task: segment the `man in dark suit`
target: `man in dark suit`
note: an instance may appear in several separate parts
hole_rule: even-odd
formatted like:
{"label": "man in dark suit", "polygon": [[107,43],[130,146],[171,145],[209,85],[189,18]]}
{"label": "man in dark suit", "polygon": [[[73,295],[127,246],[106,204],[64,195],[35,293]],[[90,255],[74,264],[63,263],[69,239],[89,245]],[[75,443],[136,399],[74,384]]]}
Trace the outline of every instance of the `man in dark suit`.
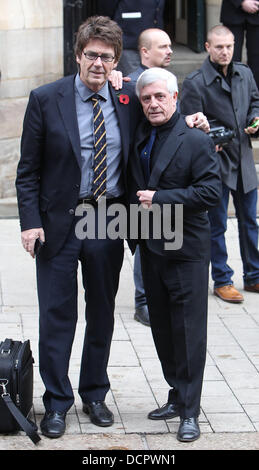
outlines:
{"label": "man in dark suit", "polygon": [[83,411],[89,415],[93,423],[100,426],[110,426],[113,422],[113,415],[104,402],[109,386],[107,368],[114,321],[114,305],[123,258],[123,240],[104,238],[77,238],[76,233],[77,222],[83,219],[82,211],[76,211],[82,204],[94,211],[96,235],[98,231],[99,202],[104,198],[108,207],[113,202],[124,202],[126,183],[126,172],[130,135],[130,126],[136,119],[129,119],[129,107],[138,99],[133,96],[129,100],[130,90],[125,89],[119,95],[108,85],[107,78],[119,60],[122,47],[122,31],[115,22],[106,17],[91,17],[79,28],[75,49],[79,72],[76,76],[69,76],[50,84],[45,85],[31,92],[25,116],[21,147],[21,157],[18,168],[16,181],[23,247],[34,257],[35,240],[39,238],[44,245],[37,257],[37,279],[40,314],[40,329],[39,350],[40,372],[46,388],[43,399],[46,412],[41,424],[42,433],[49,437],[58,437],[64,433],[66,413],[74,401],[73,392],[68,376],[68,368],[77,319],[77,265],[81,262],[83,282],[87,294],[86,317],[87,323],[81,365],[79,392],[83,402]]}
{"label": "man in dark suit", "polygon": [[181,98],[181,109],[183,113],[190,113],[192,109],[204,112],[209,120],[216,120],[217,125],[222,125],[235,131],[235,137],[218,154],[220,163],[223,186],[223,195],[220,205],[210,210],[209,215],[212,231],[211,241],[212,247],[211,253],[212,275],[214,282],[214,294],[227,302],[238,303],[244,300],[243,295],[234,287],[232,277],[234,272],[227,262],[228,255],[225,239],[225,233],[227,229],[227,216],[229,195],[232,195],[238,222],[240,249],[243,266],[244,289],[248,291],[259,292],[259,262],[258,239],[258,227],[256,219],[258,181],[254,161],[250,135],[254,135],[259,129],[259,125],[251,126],[259,117],[259,93],[252,73],[248,66],[241,63],[233,62],[234,38],[232,32],[221,24],[212,28],[208,33],[207,41],[205,45],[209,55],[200,69],[190,74],[183,83]]}
{"label": "man in dark suit", "polygon": [[148,28],[159,28],[163,29],[164,23],[163,17],[164,13],[165,0],[116,0],[112,2],[108,2],[105,0],[98,0],[98,13],[108,15],[117,22],[122,29],[123,33],[123,52],[117,69],[122,71],[125,76],[135,70],[139,66],[140,60],[138,50],[138,38],[141,32]]}
{"label": "man in dark suit", "polygon": [[259,1],[255,0],[223,0],[222,3],[220,15],[220,21],[231,30],[235,38],[233,61],[242,61],[242,50],[245,36],[246,40],[247,62],[253,73],[258,89],[259,87],[259,46],[258,48],[259,40]]}
{"label": "man in dark suit", "polygon": [[[177,95],[177,82],[175,76],[166,70],[158,68],[150,68],[142,73],[137,82],[136,89],[147,120],[142,122],[137,129],[133,157],[130,161],[132,203],[140,203],[149,209],[158,204],[163,214],[165,206],[171,210],[172,231],[182,232],[184,242],[175,249],[167,249],[164,237],[152,237],[152,226],[150,230],[150,238],[146,240],[139,240],[143,276],[149,311],[152,333],[165,378],[171,388],[166,405],[149,413],[149,419],[166,419],[180,415],[181,419],[177,436],[180,441],[188,442],[197,439],[200,434],[198,419],[206,351],[208,276],[208,268],[210,256],[210,231],[206,210],[218,203],[221,193],[221,185],[217,155],[212,140],[204,133],[196,129],[190,129],[176,109]],[[183,225],[179,227],[174,224],[176,205],[181,205],[183,212]],[[154,137],[152,148],[150,138]]]}

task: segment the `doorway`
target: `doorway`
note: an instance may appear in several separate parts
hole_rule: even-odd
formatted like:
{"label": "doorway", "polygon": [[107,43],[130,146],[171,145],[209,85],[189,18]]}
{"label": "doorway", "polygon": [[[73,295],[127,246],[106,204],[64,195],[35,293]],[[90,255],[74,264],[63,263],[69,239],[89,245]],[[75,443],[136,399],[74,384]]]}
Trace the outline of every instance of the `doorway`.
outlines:
{"label": "doorway", "polygon": [[168,20],[165,22],[166,30],[175,42],[186,46],[196,52],[204,52],[204,44],[206,37],[206,15],[205,0],[169,0],[166,5],[166,18],[170,14],[170,23]]}
{"label": "doorway", "polygon": [[180,43],[186,45],[188,44],[188,30],[187,11],[188,9],[187,0],[176,0],[175,7],[175,42]]}

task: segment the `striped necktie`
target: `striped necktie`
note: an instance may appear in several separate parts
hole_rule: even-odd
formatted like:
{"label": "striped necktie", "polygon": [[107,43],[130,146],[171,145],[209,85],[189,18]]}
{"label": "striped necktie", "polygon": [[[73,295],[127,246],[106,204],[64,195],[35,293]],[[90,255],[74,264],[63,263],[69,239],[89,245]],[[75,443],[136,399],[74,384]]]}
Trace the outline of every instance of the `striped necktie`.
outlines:
{"label": "striped necktie", "polygon": [[93,178],[93,184],[92,189],[94,198],[96,201],[102,196],[106,193],[107,163],[106,146],[107,148],[106,137],[106,133],[104,119],[103,115],[99,101],[99,97],[96,93],[91,99],[93,104],[93,112],[94,134],[94,164],[93,169],[94,173]]}

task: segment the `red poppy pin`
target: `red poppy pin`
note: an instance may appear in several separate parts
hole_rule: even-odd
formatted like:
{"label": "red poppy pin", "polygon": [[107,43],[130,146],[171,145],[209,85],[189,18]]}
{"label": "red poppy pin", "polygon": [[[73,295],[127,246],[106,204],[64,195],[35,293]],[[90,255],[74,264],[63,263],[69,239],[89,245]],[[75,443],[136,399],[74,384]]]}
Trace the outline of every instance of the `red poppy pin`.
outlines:
{"label": "red poppy pin", "polygon": [[119,95],[118,95],[120,103],[124,104],[128,104],[130,100],[129,101],[129,96],[125,94],[121,94]]}

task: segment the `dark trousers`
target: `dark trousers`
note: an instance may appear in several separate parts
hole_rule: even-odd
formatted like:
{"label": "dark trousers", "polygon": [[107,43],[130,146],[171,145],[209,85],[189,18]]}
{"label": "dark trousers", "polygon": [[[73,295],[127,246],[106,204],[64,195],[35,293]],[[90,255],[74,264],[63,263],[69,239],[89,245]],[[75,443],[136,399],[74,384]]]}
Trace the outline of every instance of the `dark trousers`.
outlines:
{"label": "dark trousers", "polygon": [[219,205],[209,210],[208,213],[211,226],[211,255],[212,277],[216,288],[226,285],[233,285],[232,277],[234,272],[227,262],[228,258],[225,236],[227,228],[227,213],[230,193],[232,194],[238,225],[240,251],[243,265],[243,276],[245,284],[255,284],[259,282],[259,262],[258,239],[258,226],[256,218],[257,196],[257,188],[245,194],[244,195],[241,177],[239,177],[236,191],[230,190],[227,186],[223,184],[223,194]]}
{"label": "dark trousers", "polygon": [[[37,260],[37,276],[40,316],[40,328],[39,351],[40,372],[46,389],[43,399],[46,410],[66,411],[72,406],[74,399],[72,387],[68,375],[69,362],[77,321],[77,277],[78,261],[81,261],[82,275],[84,288],[87,293],[86,312],[86,325],[81,364],[79,384],[79,393],[83,401],[104,400],[110,385],[107,373],[107,367],[113,331],[115,298],[117,292],[124,251],[122,240],[96,239],[79,240],[75,234],[75,225],[78,220],[75,216],[75,221],[64,246],[56,256],[47,260],[40,254]],[[96,208],[96,230],[98,224]]]}
{"label": "dark trousers", "polygon": [[147,301],[146,300],[146,296],[143,281],[142,273],[141,268],[141,264],[139,246],[137,246],[134,257],[134,268],[133,272],[134,276],[135,292],[135,308],[138,308],[144,305],[146,305]]}
{"label": "dark trousers", "polygon": [[225,25],[230,29],[234,35],[235,39],[235,45],[233,59],[235,61],[242,61],[242,50],[244,41],[244,37],[246,37],[247,62],[253,73],[258,88],[259,90],[259,25],[255,25],[247,23],[235,25]]}
{"label": "dark trousers", "polygon": [[208,262],[202,261],[175,261],[153,253],[142,243],[140,248],[144,283],[149,311],[152,334],[165,379],[172,389],[169,392],[169,399],[177,402],[180,408],[180,416],[184,418],[198,416],[200,411],[200,403],[204,370],[206,357],[208,284]]}

